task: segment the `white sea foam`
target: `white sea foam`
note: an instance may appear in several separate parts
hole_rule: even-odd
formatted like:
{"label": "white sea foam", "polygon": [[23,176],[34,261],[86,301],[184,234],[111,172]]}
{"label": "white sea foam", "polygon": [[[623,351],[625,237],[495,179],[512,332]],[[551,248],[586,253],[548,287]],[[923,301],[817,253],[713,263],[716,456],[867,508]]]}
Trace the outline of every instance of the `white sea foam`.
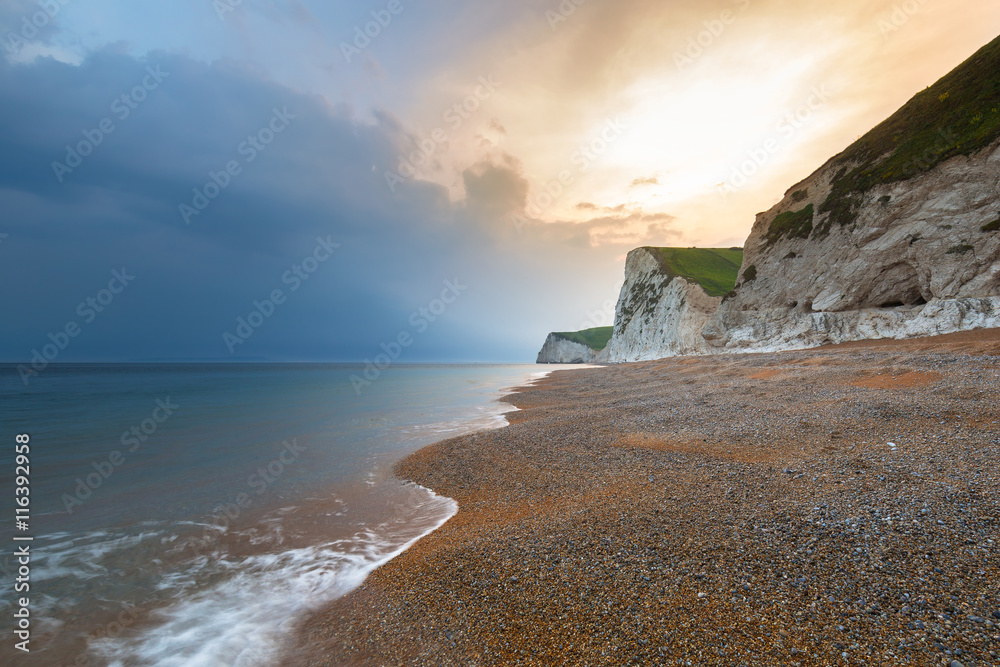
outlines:
{"label": "white sea foam", "polygon": [[[42,542],[34,549],[36,564],[31,577],[39,582],[66,577],[81,580],[107,575],[107,569],[99,563],[108,555],[132,548],[147,540],[159,540],[164,530],[155,531],[149,530],[131,535],[109,533],[104,531],[92,531],[75,537],[65,533],[49,536],[48,540]],[[52,540],[55,536],[59,541]]]}
{"label": "white sea foam", "polygon": [[274,664],[295,623],[306,613],[340,597],[360,586],[369,574],[445,523],[457,512],[457,503],[421,487],[407,484],[405,491],[416,499],[390,521],[364,530],[348,540],[249,557],[238,563],[226,563],[223,567],[232,568],[231,576],[207,588],[189,592],[183,599],[153,614],[153,624],[132,635],[95,642],[91,649],[114,666],[134,665],[164,667],[206,667],[226,664],[241,667]]}

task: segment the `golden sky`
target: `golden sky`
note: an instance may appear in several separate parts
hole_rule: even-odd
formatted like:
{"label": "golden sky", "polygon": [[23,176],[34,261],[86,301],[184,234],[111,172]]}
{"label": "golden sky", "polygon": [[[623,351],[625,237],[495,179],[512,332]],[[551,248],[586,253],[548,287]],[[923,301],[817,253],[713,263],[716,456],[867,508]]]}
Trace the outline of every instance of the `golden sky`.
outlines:
{"label": "golden sky", "polygon": [[[742,245],[758,212],[770,208],[792,186],[1000,33],[1000,3],[980,0],[843,1],[839,2],[740,0],[674,2],[567,0],[538,3],[537,11],[484,40],[461,59],[438,72],[406,116],[415,120],[417,138],[442,129],[432,160],[419,169],[420,177],[447,186],[454,200],[492,196],[497,225],[510,213],[541,221],[587,223],[592,243],[718,246]],[[629,224],[610,228],[600,222],[623,220]]]}

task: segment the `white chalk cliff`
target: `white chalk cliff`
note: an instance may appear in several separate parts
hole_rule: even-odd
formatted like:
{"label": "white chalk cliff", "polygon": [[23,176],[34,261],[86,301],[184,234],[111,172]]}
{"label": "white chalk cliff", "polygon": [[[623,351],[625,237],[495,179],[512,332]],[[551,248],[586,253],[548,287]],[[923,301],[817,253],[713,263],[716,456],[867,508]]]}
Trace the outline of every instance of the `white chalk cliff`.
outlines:
{"label": "white chalk cliff", "polygon": [[[759,217],[746,244],[743,274],[751,273],[717,311],[702,333],[718,351],[761,351],[809,347],[852,340],[927,336],[987,327],[1000,327],[1000,232],[990,226],[1000,218],[1000,141],[972,155],[955,157],[911,180],[878,186],[863,194],[854,225],[832,225],[825,238],[784,238],[772,243],[766,236],[775,217],[782,213],[799,211],[811,204],[816,211],[828,196],[839,165],[832,162],[790,190],[781,203]],[[822,229],[828,220],[817,215],[812,226]]]}
{"label": "white chalk cliff", "polygon": [[921,337],[981,328],[1000,327],[1000,230],[1000,141],[972,155],[955,157],[910,180],[874,187],[859,199],[853,225],[830,224],[825,235],[810,231],[827,228],[829,214],[814,214],[809,221],[810,235],[773,236],[772,224],[780,214],[820,210],[841,167],[833,161],[796,186],[770,211],[760,214],[747,241],[740,281],[734,292],[723,299],[709,296],[698,284],[665,272],[653,249],[641,248],[629,254],[617,310],[614,335],[599,361],[633,362],[674,356],[797,349],[863,339]]}
{"label": "white chalk cliff", "polygon": [[596,362],[599,356],[598,352],[583,344],[568,339],[557,333],[550,333],[537,357],[536,363],[543,364],[583,364]]}

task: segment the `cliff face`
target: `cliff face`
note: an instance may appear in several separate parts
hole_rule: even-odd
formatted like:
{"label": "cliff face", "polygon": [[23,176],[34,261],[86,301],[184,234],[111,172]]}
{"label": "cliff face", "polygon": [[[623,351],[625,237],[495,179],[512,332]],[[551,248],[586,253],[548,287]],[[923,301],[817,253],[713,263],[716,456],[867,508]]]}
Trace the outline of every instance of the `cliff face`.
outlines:
{"label": "cliff face", "polygon": [[969,156],[957,156],[910,180],[877,185],[855,196],[853,221],[846,225],[831,219],[837,212],[816,213],[830,197],[843,164],[835,160],[792,189],[776,207],[758,217],[747,243],[742,279],[733,296],[727,298],[702,332],[716,349],[734,351],[791,349],[859,339],[925,336],[1000,325],[1000,159],[1000,141]]}
{"label": "cliff face", "polygon": [[536,363],[543,364],[576,364],[593,363],[598,360],[598,352],[583,344],[572,341],[556,333],[550,333],[537,357]]}
{"label": "cliff face", "polygon": [[657,249],[641,248],[630,252],[626,261],[625,278],[617,307],[614,333],[603,358],[610,362],[625,362],[649,360],[670,356],[708,353],[710,347],[700,333],[721,302],[721,298],[709,296],[699,283],[675,275],[666,268],[657,254]]}
{"label": "cliff face", "polygon": [[862,339],[919,337],[1000,325],[1000,37],[983,48],[796,186],[772,210],[758,215],[744,250],[640,248],[629,255],[612,338],[603,355],[609,361],[638,361],[678,355],[794,349]]}
{"label": "cliff face", "polygon": [[923,336],[1000,325],[1000,65],[1000,37],[983,48],[798,185],[772,210],[758,216],[747,244],[741,282],[702,332],[718,348],[729,350],[774,350],[861,339]]}

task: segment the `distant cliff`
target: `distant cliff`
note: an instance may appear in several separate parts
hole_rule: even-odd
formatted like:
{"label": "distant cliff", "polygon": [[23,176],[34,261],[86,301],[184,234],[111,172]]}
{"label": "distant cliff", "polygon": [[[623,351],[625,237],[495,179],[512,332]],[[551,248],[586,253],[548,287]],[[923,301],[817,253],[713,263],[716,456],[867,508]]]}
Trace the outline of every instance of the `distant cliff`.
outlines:
{"label": "distant cliff", "polygon": [[576,364],[595,363],[601,359],[601,354],[607,345],[612,333],[612,327],[603,327],[577,332],[550,333],[538,355],[536,363],[545,364]]}

